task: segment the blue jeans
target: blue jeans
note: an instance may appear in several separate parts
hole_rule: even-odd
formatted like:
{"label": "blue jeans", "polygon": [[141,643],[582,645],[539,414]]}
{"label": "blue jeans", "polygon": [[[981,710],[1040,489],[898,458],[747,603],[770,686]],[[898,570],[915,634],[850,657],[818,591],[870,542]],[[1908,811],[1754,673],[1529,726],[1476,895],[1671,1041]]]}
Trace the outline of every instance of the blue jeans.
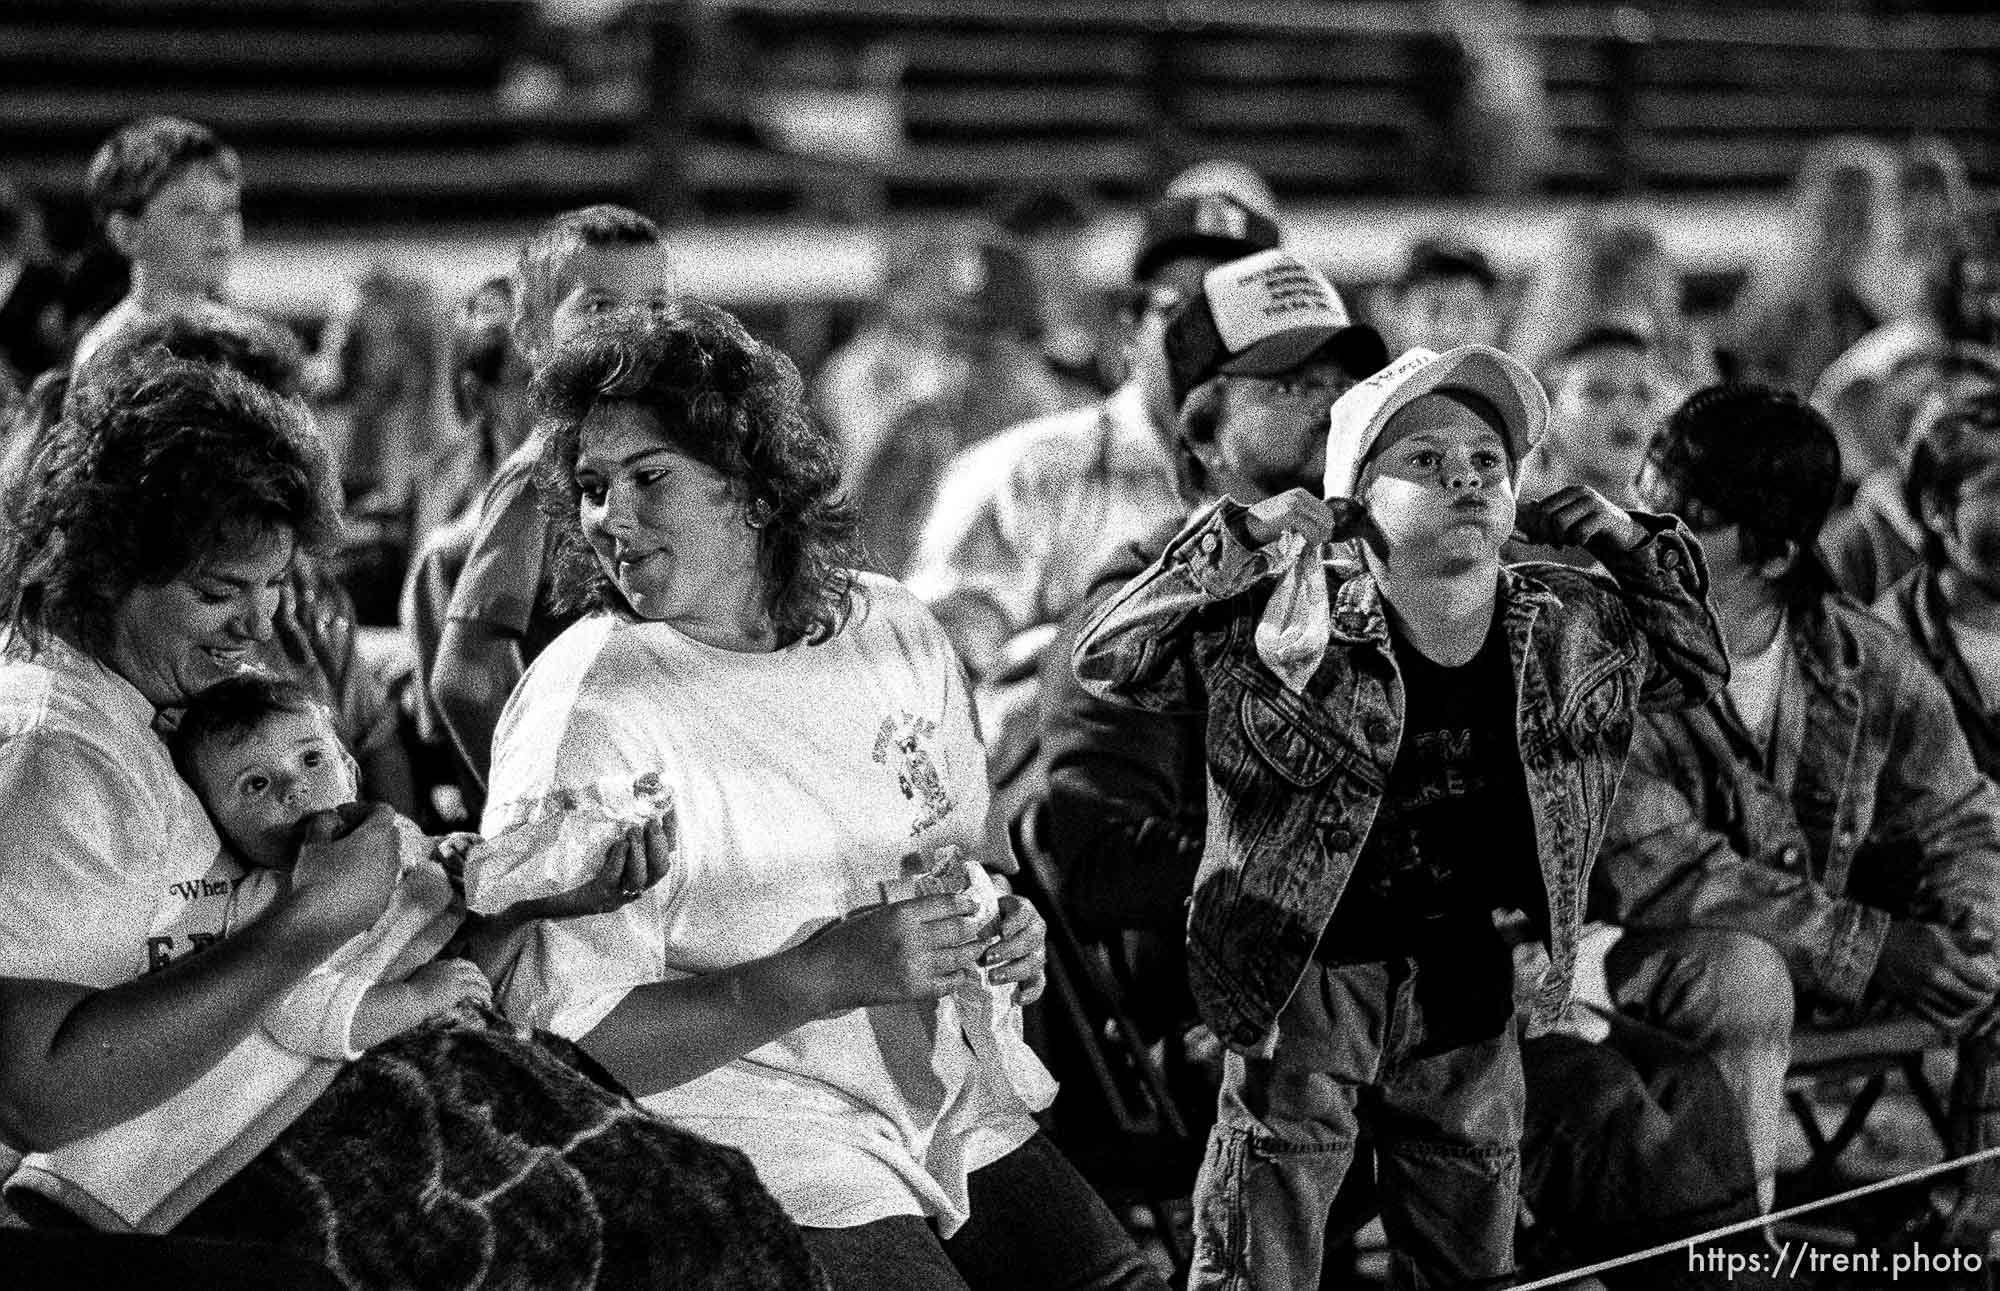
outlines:
{"label": "blue jeans", "polygon": [[[1605,972],[1619,1006],[1691,1041],[1712,1058],[1741,1107],[1762,1194],[1767,1203],[1775,1187],[1778,1144],[1788,1116],[1782,1088],[1791,1062],[1794,1024],[1833,1029],[1901,1015],[1902,1008],[1873,990],[1859,1006],[1838,1005],[1798,995],[1782,954],[1756,935],[1726,929],[1690,928],[1669,931],[1629,930],[1607,957]],[[1990,1007],[1959,1036],[1957,1071],[1949,1102],[1948,1156],[2000,1146],[2000,1032]],[[1989,1160],[1968,1168],[1959,1180],[1961,1194],[1945,1236],[1953,1243],[1983,1246],[2000,1228],[2000,1164]]]}
{"label": "blue jeans", "polygon": [[1319,1283],[1328,1216],[1364,1127],[1376,1146],[1381,1211],[1392,1256],[1392,1283],[1399,1288],[1499,1286],[1513,1278],[1524,1090],[1518,1043],[1511,1023],[1491,1039],[1441,1049],[1428,1042],[1415,962],[1403,960],[1345,965],[1312,964],[1280,1018],[1274,1056],[1255,1060],[1233,1051],[1227,1055],[1215,1127],[1195,1186],[1195,1258],[1188,1291],[1313,1291]]}
{"label": "blue jeans", "polygon": [[850,1228],[801,1228],[807,1244],[828,1275],[833,1291],[1166,1291],[1165,1283],[1146,1261],[1104,1202],[1054,1145],[1038,1133],[1013,1152],[969,1176],[970,1219],[950,1238],[941,1240],[929,1221],[914,1215],[898,1216]]}

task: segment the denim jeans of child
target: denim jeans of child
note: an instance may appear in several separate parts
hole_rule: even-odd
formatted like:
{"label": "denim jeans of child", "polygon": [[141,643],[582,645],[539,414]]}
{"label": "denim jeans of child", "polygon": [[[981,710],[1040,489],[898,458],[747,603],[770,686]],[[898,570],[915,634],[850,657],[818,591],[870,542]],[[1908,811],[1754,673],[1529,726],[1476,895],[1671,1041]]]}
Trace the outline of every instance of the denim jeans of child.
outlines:
{"label": "denim jeans of child", "polygon": [[1313,1291],[1319,1284],[1328,1215],[1364,1128],[1374,1144],[1393,1286],[1405,1288],[1502,1286],[1513,1278],[1524,1089],[1518,1043],[1512,1024],[1490,1039],[1443,1049],[1428,1041],[1416,962],[1401,960],[1331,966],[1314,961],[1281,1017],[1274,1055],[1266,1060],[1228,1054],[1214,1128],[1196,1185],[1194,1265],[1188,1291]]}
{"label": "denim jeans of child", "polygon": [[1038,1133],[1015,1151],[969,1175],[970,1218],[951,1238],[940,1240],[930,1222],[915,1215],[897,1216],[850,1228],[803,1228],[806,1242],[827,1273],[833,1291],[1105,1291],[1167,1291],[1164,1281],[1146,1261],[1105,1203],[1052,1143]]}

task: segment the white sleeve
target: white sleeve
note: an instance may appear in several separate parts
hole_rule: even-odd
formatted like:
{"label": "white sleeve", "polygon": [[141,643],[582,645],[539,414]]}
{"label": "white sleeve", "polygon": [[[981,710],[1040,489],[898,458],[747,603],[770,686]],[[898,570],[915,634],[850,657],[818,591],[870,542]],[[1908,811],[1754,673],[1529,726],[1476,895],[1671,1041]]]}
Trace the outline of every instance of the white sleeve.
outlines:
{"label": "white sleeve", "polygon": [[267,1010],[263,1020],[264,1029],[280,1046],[305,1056],[334,1060],[354,1060],[362,1055],[351,1043],[352,1024],[366,991],[376,983],[367,978],[323,969],[314,972]]}
{"label": "white sleeve", "polygon": [[0,974],[108,987],[133,977],[143,958],[160,896],[150,883],[135,882],[135,876],[161,874],[159,850],[165,829],[153,819],[159,809],[154,794],[106,749],[73,734],[39,731],[0,742]]}
{"label": "white sleeve", "polygon": [[[593,648],[550,659],[567,642],[559,642],[544,653],[511,698],[498,729],[482,833],[491,838],[529,817],[551,795],[568,789],[580,792],[609,777],[672,769],[640,764],[657,761],[645,724],[646,715],[613,698],[592,677]],[[642,898],[607,914],[531,922],[516,933],[495,966],[497,1004],[509,1018],[575,1039],[591,1031],[635,986],[677,975],[665,968],[660,903],[675,901],[683,877],[679,866],[670,866],[666,877]]]}

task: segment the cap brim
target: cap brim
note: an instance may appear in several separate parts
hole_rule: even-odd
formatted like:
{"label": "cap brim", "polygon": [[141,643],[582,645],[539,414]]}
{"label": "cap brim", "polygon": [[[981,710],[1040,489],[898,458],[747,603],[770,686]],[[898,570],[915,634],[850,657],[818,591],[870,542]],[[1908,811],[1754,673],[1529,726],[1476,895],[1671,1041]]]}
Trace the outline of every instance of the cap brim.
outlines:
{"label": "cap brim", "polygon": [[1516,466],[1545,430],[1548,414],[1547,396],[1532,374],[1518,360],[1488,345],[1467,345],[1438,355],[1416,348],[1383,368],[1375,378],[1364,381],[1335,405],[1331,415],[1324,491],[1329,496],[1348,496],[1386,422],[1415,399],[1440,390],[1459,389],[1477,395],[1493,406],[1506,430],[1507,448]]}
{"label": "cap brim", "polygon": [[1217,371],[1234,375],[1273,376],[1298,368],[1339,335],[1340,329],[1324,325],[1314,325],[1279,332],[1261,339],[1240,354],[1218,366]]}

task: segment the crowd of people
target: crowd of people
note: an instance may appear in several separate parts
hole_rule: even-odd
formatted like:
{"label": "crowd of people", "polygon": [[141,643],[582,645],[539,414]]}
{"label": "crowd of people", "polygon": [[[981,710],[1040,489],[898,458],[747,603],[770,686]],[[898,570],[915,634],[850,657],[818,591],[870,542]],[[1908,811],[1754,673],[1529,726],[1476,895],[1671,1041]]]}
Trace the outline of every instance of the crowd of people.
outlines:
{"label": "crowd of people", "polygon": [[[1397,1287],[1501,1286],[1772,1210],[1794,1031],[1913,1015],[1957,1048],[1949,1154],[2000,1146],[2000,249],[1948,146],[1833,139],[1803,163],[1786,233],[1721,315],[1692,317],[1671,251],[1640,218],[1581,210],[1522,282],[1450,228],[1419,240],[1360,310],[1288,245],[1285,213],[1258,175],[1230,161],[1193,166],[1149,203],[1115,300],[1084,291],[1087,207],[1051,189],[897,249],[880,304],[813,374],[684,284],[661,227],[618,205],[557,213],[461,302],[440,303],[423,265],[370,272],[311,337],[231,304],[244,167],[211,129],[157,116],[123,126],[91,161],[88,194],[125,290],[81,308],[20,189],[0,183],[0,1168],[15,1222],[207,1241],[202,1259],[297,1266],[351,1288],[445,1285],[770,1288],[1316,1288],[1356,1218],[1380,1213]],[[1192,1267],[1161,1269],[1073,1161],[1095,1131],[1036,1019],[1053,915],[1011,889],[1023,819],[1057,865],[1063,926],[1099,943],[1206,1154],[1191,1177]],[[2000,1162],[1949,1174],[1919,1219],[1925,1240],[1988,1253],[2000,1228]],[[1602,1275],[1611,1287],[1694,1284],[1650,1265]],[[133,1268],[168,1269],[173,1247],[134,1247]]]}

